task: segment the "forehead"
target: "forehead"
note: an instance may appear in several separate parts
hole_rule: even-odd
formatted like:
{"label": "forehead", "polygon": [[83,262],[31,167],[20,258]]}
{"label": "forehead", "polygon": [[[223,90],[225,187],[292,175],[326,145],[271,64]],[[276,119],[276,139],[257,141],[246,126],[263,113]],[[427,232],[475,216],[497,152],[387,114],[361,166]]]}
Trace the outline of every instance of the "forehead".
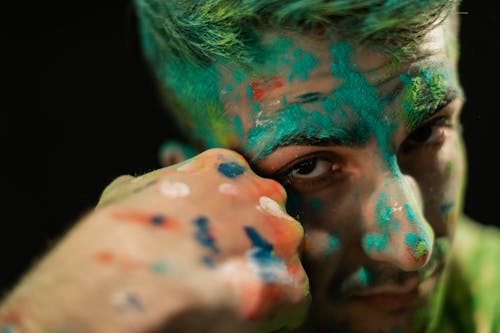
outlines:
{"label": "forehead", "polygon": [[278,145],[285,143],[293,136],[307,136],[311,138],[324,139],[336,133],[335,138],[350,144],[363,142],[367,135],[378,131],[380,135],[393,125],[395,118],[405,119],[407,127],[412,127],[451,93],[459,91],[455,68],[455,59],[445,47],[448,42],[444,27],[440,26],[431,32],[423,42],[417,54],[411,59],[398,59],[385,53],[358,45],[352,45],[333,34],[312,35],[279,33],[271,31],[265,32],[262,37],[262,51],[250,70],[220,65],[220,96],[226,116],[231,120],[240,139],[240,145],[254,156],[268,153]]}

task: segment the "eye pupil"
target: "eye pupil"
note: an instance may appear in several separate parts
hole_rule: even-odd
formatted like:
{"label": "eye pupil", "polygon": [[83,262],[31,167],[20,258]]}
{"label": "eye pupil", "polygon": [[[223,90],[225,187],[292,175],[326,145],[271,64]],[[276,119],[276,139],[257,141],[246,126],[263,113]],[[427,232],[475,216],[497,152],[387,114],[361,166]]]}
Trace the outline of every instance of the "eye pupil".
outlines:
{"label": "eye pupil", "polygon": [[300,163],[293,171],[293,173],[302,175],[306,175],[312,172],[316,166],[317,159],[315,158],[313,159],[309,159]]}
{"label": "eye pupil", "polygon": [[418,129],[411,134],[411,140],[421,143],[427,141],[432,134],[432,128],[429,126],[425,126],[419,129]]}

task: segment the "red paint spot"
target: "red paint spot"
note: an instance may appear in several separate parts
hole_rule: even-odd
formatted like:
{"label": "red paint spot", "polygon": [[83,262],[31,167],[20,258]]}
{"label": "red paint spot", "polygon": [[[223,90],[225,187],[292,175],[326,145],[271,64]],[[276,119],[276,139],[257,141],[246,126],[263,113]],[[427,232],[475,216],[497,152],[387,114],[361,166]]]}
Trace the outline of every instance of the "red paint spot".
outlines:
{"label": "red paint spot", "polygon": [[273,78],[250,82],[250,84],[252,91],[252,99],[255,101],[261,101],[265,93],[270,92],[283,86],[283,82],[278,78],[274,77]]}
{"label": "red paint spot", "polygon": [[98,252],[96,255],[96,259],[100,262],[104,264],[108,264],[112,262],[114,260],[114,256],[111,252],[105,251],[101,251],[103,252]]}
{"label": "red paint spot", "polygon": [[141,262],[140,260],[130,257],[117,255],[112,253],[108,251],[103,251],[96,253],[95,257],[97,261],[103,264],[109,264],[113,263],[113,264],[125,269],[135,269],[148,266],[145,262]]}

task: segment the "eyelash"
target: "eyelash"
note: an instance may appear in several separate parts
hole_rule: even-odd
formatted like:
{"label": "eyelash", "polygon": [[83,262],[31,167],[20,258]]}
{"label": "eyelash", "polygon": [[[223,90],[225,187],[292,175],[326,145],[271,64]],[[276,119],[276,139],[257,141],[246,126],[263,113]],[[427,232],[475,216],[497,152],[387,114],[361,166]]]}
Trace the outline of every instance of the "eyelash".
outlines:
{"label": "eyelash", "polygon": [[[453,127],[452,122],[449,116],[442,116],[434,119],[411,132],[402,144],[401,148],[403,153],[408,153],[416,149],[428,147],[437,147],[441,146],[445,139],[445,134],[444,129]],[[425,134],[425,140],[415,139],[420,135]],[[429,139],[436,135],[440,135],[432,140]],[[436,131],[444,130],[440,132],[436,132]],[[431,131],[428,133],[423,131]],[[414,138],[412,143],[412,137]]]}
{"label": "eyelash", "polygon": [[[340,173],[340,163],[335,158],[324,153],[317,153],[314,155],[305,157],[301,160],[296,162],[290,167],[281,172],[277,179],[283,186],[292,188],[298,191],[306,191],[309,189],[318,189],[328,185],[337,180]],[[319,167],[318,163],[324,162],[329,164],[326,170],[319,175],[308,178],[302,178],[295,176],[294,172],[307,164],[313,162],[313,171]]]}
{"label": "eyelash", "polygon": [[[294,163],[283,171],[279,172],[276,178],[284,187],[291,187],[296,190],[305,192],[311,189],[318,190],[340,179],[342,174],[340,161],[329,154],[324,152],[320,152],[313,155],[303,157],[302,159]],[[419,148],[440,147],[445,139],[445,132],[437,133],[436,131],[442,130],[453,127],[452,121],[450,117],[445,115],[434,119],[421,126],[410,133],[402,144],[401,148],[403,153],[408,153]],[[326,162],[330,164],[327,170],[318,176],[307,178],[305,177],[301,179],[293,175],[294,171],[304,167],[310,167],[306,163],[314,163],[312,171],[315,170],[320,162]],[[425,134],[424,141],[419,142],[419,135]],[[437,134],[439,136],[433,140],[428,140]],[[424,131],[430,131],[428,134]],[[414,141],[412,143],[412,136]]]}

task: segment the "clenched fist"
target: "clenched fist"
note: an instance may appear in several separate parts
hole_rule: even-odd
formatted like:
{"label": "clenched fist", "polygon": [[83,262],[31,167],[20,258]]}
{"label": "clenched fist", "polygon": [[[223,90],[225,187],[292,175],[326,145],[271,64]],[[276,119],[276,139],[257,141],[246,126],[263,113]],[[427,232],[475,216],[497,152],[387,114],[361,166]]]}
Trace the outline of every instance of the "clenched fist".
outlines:
{"label": "clenched fist", "polygon": [[0,316],[0,328],[8,326],[35,332],[45,329],[52,331],[93,332],[271,332],[281,328],[297,327],[304,318],[309,300],[308,281],[299,259],[299,250],[303,236],[302,226],[284,211],[286,194],[278,182],[255,175],[241,156],[229,150],[211,149],[185,162],[138,177],[124,176],[118,178],[106,188],[95,210],[87,215],[32,271],[2,305]]}

